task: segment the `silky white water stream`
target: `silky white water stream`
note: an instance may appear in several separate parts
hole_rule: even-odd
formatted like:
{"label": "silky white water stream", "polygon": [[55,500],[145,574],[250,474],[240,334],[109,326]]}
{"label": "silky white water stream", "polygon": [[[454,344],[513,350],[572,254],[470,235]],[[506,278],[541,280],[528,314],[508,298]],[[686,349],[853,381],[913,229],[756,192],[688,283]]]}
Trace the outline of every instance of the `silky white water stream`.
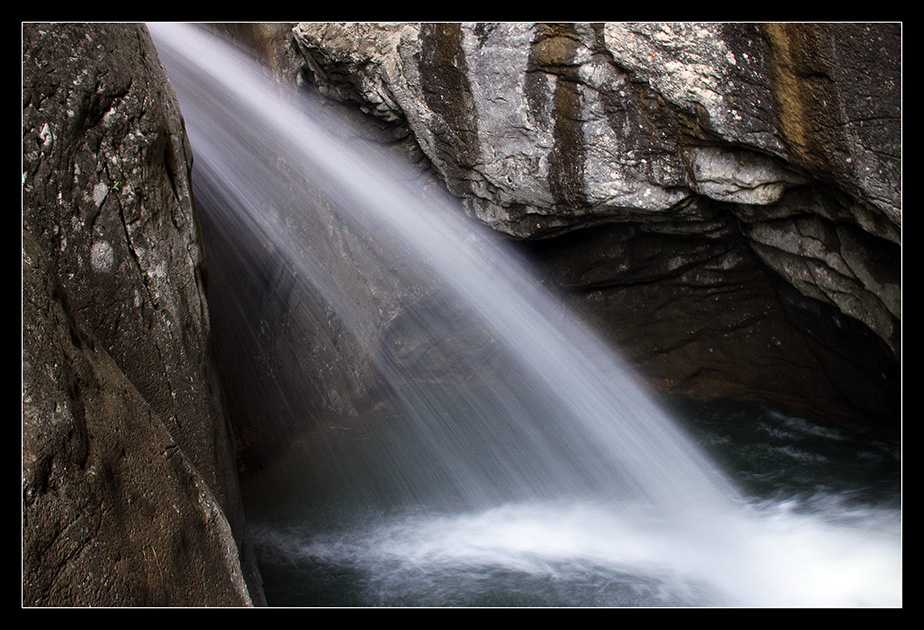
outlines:
{"label": "silky white water stream", "polygon": [[[152,35],[179,97],[200,179],[197,191],[217,191],[206,220],[245,247],[264,248],[283,262],[289,282],[308,286],[364,350],[393,395],[394,437],[366,436],[367,441],[389,443],[371,458],[360,457],[359,440],[345,446],[338,438],[313,451],[303,465],[330,471],[365,516],[321,531],[288,522],[259,530],[266,550],[359,570],[385,603],[413,593],[416,604],[444,605],[455,577],[500,571],[572,582],[586,580],[601,594],[594,605],[752,605],[787,606],[898,605],[901,601],[900,539],[895,511],[870,511],[869,517],[833,520],[826,514],[787,510],[785,502],[758,506],[746,498],[614,353],[556,299],[512,251],[479,234],[454,200],[418,190],[416,173],[403,170],[392,155],[367,146],[357,152],[349,131],[273,83],[253,60],[211,35],[190,25],[150,24]],[[385,339],[366,297],[385,286],[410,293],[438,293],[440,306],[421,312],[413,303],[404,310],[413,338]],[[348,263],[323,256],[332,234],[300,227],[309,208],[291,197],[316,193],[339,226],[360,236],[377,254],[359,254]],[[474,377],[436,379],[404,360],[409,347],[432,349],[439,363]],[[369,486],[384,495],[394,492],[398,505],[370,515],[361,508]],[[606,598],[607,583],[631,584],[633,575],[651,596]],[[310,332],[319,308],[284,312]],[[501,358],[496,364],[469,350],[483,345]],[[467,333],[455,344],[455,324],[461,311]],[[256,299],[241,277],[239,301]],[[376,261],[374,269],[355,271],[367,257]]]}

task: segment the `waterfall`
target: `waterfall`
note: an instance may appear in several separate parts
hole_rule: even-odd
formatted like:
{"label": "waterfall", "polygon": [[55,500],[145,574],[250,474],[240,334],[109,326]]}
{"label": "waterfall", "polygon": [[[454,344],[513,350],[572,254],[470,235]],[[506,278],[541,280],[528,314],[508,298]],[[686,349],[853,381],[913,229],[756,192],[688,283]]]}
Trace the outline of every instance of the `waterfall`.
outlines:
{"label": "waterfall", "polygon": [[[777,546],[785,537],[776,520],[758,519],[738,488],[626,366],[508,245],[468,219],[459,204],[387,149],[368,143],[320,104],[274,83],[250,57],[203,30],[187,25],[153,24],[149,27],[179,99],[193,152],[195,195],[207,240],[209,283],[224,287],[214,301],[234,328],[225,342],[238,348],[222,359],[247,387],[233,392],[258,420],[278,424],[307,445],[296,454],[312,485],[331,487],[319,505],[353,503],[336,528],[311,536],[301,531],[286,544],[281,528],[267,535],[296,558],[305,553],[391,576],[379,589],[424,588],[409,575],[438,566],[502,566],[511,571],[588,575],[588,566],[598,567],[596,589],[627,574],[639,576],[653,593],[671,584],[667,602],[727,605],[827,605],[879,603],[866,587],[833,594],[805,591],[803,578],[782,577],[793,567],[810,577],[803,564],[781,565]],[[895,588],[892,538],[883,543],[890,562],[885,588]],[[845,573],[841,564],[811,578],[830,580]],[[374,512],[385,496],[393,507]]]}

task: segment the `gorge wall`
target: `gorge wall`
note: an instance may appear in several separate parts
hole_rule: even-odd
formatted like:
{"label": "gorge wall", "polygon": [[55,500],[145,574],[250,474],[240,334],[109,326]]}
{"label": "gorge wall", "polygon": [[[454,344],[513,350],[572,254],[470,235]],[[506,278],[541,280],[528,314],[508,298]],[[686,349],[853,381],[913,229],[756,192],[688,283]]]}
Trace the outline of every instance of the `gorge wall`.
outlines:
{"label": "gorge wall", "polygon": [[[901,26],[892,24],[600,24],[304,24],[215,26],[258,49],[280,75],[339,101],[354,103],[379,136],[438,177],[472,216],[518,244],[653,384],[676,393],[766,400],[894,429],[900,424],[901,312]],[[235,447],[213,353],[206,267],[191,189],[191,154],[178,105],[143,25],[26,24],[23,29],[23,600],[26,605],[246,605],[263,603],[259,575],[248,543],[235,466]]]}
{"label": "gorge wall", "polygon": [[283,29],[275,47],[267,45],[281,74],[317,87],[324,96],[354,104],[379,121],[419,164],[436,172],[472,216],[521,243],[547,273],[652,382],[671,392],[768,400],[896,428],[900,412],[901,235],[901,24],[309,24]]}
{"label": "gorge wall", "polygon": [[190,152],[177,102],[145,26],[122,24],[24,24],[23,29],[23,178],[22,519],[23,605],[30,606],[250,605],[264,603],[258,571],[247,538],[234,458],[234,444],[223,403],[212,352],[202,249],[191,193]]}

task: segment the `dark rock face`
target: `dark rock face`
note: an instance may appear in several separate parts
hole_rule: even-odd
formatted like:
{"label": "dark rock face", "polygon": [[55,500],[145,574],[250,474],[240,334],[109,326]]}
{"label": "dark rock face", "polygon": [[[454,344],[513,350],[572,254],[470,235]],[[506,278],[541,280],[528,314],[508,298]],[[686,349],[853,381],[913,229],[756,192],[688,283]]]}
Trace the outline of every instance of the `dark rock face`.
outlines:
{"label": "dark rock face", "polygon": [[26,24],[23,29],[23,506],[24,604],[31,605],[246,605],[263,603],[258,576],[245,535],[232,438],[226,422],[212,356],[201,247],[190,191],[190,156],[177,103],[145,27],[137,25]]}
{"label": "dark rock face", "polygon": [[656,386],[669,391],[706,396],[769,400],[833,417],[875,419],[889,426],[898,416],[900,399],[895,364],[879,338],[857,321],[845,319],[836,309],[807,298],[766,268],[741,235],[735,233],[733,217],[727,217],[723,227],[719,219],[702,235],[683,233],[668,235],[633,225],[601,226],[530,244],[534,253],[547,264],[555,282],[565,285],[574,306],[586,314]]}
{"label": "dark rock face", "polygon": [[320,91],[409,130],[434,168],[475,218],[526,244],[550,274],[651,379],[668,389],[698,394],[755,396],[895,426],[899,415],[901,190],[900,25],[894,24],[509,24],[298,24],[293,36]]}

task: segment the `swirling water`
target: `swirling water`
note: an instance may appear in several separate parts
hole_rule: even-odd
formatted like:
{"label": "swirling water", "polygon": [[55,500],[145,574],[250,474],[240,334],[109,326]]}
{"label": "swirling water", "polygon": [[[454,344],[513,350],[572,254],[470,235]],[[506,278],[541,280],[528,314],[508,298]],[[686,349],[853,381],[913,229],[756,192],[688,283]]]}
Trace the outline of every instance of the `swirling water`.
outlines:
{"label": "swirling water", "polygon": [[[865,440],[854,444],[840,429],[760,408],[741,415],[703,407],[674,409],[639,384],[620,359],[538,282],[523,260],[473,227],[453,200],[416,189],[419,180],[370,146],[356,152],[350,132],[264,78],[264,72],[245,55],[192,26],[163,24],[150,27],[180,101],[197,165],[194,182],[206,232],[225,242],[209,266],[231,299],[236,341],[251,340],[237,356],[254,376],[247,396],[282,401],[270,415],[288,418],[289,452],[246,489],[247,508],[271,605],[297,606],[895,606],[901,604],[900,465],[897,446]],[[343,403],[352,394],[312,371],[321,362],[302,338],[319,336],[325,326],[335,331],[328,341],[354,374],[360,365],[376,373],[376,401],[360,412]],[[281,344],[299,368],[281,378],[259,369],[278,360]],[[831,467],[843,472],[858,464],[859,474],[836,486]],[[266,315],[281,290],[301,296]],[[276,276],[268,291],[264,264],[272,258]],[[320,412],[305,399],[339,401]],[[224,279],[220,273],[237,262],[238,270]],[[745,439],[735,434],[742,426],[752,427]],[[280,336],[282,325],[300,334]]]}
{"label": "swirling water", "polygon": [[[332,483],[333,475],[303,465],[315,459],[309,446],[294,448],[290,457],[248,489],[267,591],[274,606],[602,606],[890,607],[901,605],[901,484],[899,444],[889,437],[852,430],[761,405],[701,402],[680,406],[699,443],[726,466],[748,499],[738,515],[710,515],[700,524],[670,518],[645,504],[574,496],[550,500],[514,501],[476,509],[393,502],[376,488],[376,500],[361,497],[359,477]],[[376,458],[394,458],[393,446],[383,436],[336,430],[337,448],[366,460],[373,470]],[[392,436],[405,446],[413,435]]]}

